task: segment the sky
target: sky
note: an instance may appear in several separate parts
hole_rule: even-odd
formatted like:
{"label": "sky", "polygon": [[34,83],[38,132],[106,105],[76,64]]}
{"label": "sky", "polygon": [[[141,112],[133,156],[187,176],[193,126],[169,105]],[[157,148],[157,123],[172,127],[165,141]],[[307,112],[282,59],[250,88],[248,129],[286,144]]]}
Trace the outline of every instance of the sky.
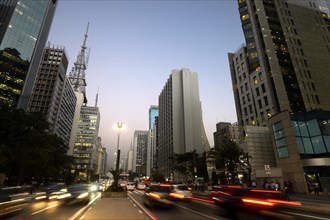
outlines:
{"label": "sky", "polygon": [[200,100],[202,104],[203,120],[207,136],[211,146],[214,147],[213,133],[218,122],[229,122],[233,123],[237,121],[228,58],[228,53],[237,51],[244,42],[244,38],[239,17],[237,0],[145,0],[59,0],[48,40],[52,44],[65,47],[69,60],[68,75],[77,57],[83,42],[88,22],[89,24],[87,47],[91,49],[86,74],[88,106],[95,106],[96,95],[99,87],[98,104],[101,116],[99,135],[102,139],[102,144],[107,150],[109,157],[108,165],[115,159],[114,153],[117,146],[117,131],[112,127],[118,122],[122,122],[127,128],[120,134],[120,148],[124,157],[131,145],[135,130],[148,130],[148,112],[151,105],[158,105],[158,97],[171,73],[175,69],[187,68],[198,74]]}

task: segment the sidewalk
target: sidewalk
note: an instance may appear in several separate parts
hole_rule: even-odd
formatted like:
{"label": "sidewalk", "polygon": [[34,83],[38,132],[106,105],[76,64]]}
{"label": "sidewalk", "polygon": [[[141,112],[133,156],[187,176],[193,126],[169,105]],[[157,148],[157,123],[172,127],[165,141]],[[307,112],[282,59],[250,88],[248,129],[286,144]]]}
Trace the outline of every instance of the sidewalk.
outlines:
{"label": "sidewalk", "polygon": [[122,220],[145,220],[147,219],[142,213],[139,208],[134,205],[132,200],[128,197],[115,197],[111,198],[100,198],[96,200],[96,201],[87,211],[80,219],[89,220],[97,219],[97,220],[101,219]]}

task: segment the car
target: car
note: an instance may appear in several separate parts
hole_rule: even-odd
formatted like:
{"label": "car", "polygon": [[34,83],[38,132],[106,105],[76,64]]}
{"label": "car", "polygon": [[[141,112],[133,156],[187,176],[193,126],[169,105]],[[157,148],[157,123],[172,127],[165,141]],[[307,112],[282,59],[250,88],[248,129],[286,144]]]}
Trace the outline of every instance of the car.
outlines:
{"label": "car", "polygon": [[291,201],[287,200],[283,192],[274,190],[269,190],[253,188],[246,188],[239,186],[223,186],[218,188],[218,191],[212,192],[210,196],[214,202],[218,205],[223,213],[232,219],[255,219],[256,217],[260,218],[271,219],[283,219],[286,214],[279,211],[286,209],[291,206],[299,206],[302,204],[299,202]]}
{"label": "car", "polygon": [[67,187],[65,184],[65,183],[60,182],[58,183],[52,183],[42,187],[40,191],[35,194],[37,195],[36,199],[46,198],[52,200],[61,198],[61,196],[66,195],[67,191]]}
{"label": "car", "polygon": [[173,184],[171,188],[171,193],[168,195],[173,199],[186,200],[190,201],[192,196],[192,192],[189,189],[188,185],[184,184]]}
{"label": "car", "polygon": [[91,199],[91,192],[90,185],[88,184],[76,184],[72,185],[67,188],[67,191],[69,194],[70,195],[65,198],[67,203],[69,204],[80,203],[89,203]]}
{"label": "car", "polygon": [[136,187],[138,190],[143,190],[147,187],[146,186],[143,182],[139,182]]}
{"label": "car", "polygon": [[128,182],[126,185],[126,189],[131,191],[135,190],[135,183],[133,182]]}
{"label": "car", "polygon": [[169,208],[174,207],[175,203],[174,202],[170,200],[169,194],[171,193],[171,189],[172,185],[168,184],[158,184],[154,185],[151,185],[145,188],[144,200],[144,204],[150,208],[159,207],[164,207]]}

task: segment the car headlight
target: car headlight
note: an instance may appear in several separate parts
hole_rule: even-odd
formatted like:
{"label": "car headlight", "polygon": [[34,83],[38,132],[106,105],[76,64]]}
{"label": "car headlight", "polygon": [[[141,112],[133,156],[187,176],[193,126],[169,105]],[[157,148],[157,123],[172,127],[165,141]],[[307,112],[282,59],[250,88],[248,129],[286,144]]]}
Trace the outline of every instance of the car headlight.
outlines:
{"label": "car headlight", "polygon": [[88,193],[86,192],[81,194],[76,198],[80,199],[84,198],[88,196]]}

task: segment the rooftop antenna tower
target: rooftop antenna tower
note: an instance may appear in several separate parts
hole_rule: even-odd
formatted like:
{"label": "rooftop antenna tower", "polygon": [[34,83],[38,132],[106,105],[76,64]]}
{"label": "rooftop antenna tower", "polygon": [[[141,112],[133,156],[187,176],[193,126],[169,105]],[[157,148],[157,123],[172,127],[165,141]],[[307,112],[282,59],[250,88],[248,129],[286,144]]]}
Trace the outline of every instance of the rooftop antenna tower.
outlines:
{"label": "rooftop antenna tower", "polygon": [[99,88],[98,86],[97,94],[96,94],[95,107],[97,107],[98,102]]}
{"label": "rooftop antenna tower", "polygon": [[76,92],[77,91],[82,92],[84,95],[84,104],[87,104],[86,90],[85,87],[87,86],[85,76],[85,72],[87,68],[89,56],[89,51],[91,50],[86,51],[87,47],[86,46],[87,36],[88,38],[89,21],[87,27],[86,34],[85,32],[83,44],[79,53],[78,54],[76,62],[74,62],[74,66],[73,66],[71,71],[69,74],[69,78]]}

